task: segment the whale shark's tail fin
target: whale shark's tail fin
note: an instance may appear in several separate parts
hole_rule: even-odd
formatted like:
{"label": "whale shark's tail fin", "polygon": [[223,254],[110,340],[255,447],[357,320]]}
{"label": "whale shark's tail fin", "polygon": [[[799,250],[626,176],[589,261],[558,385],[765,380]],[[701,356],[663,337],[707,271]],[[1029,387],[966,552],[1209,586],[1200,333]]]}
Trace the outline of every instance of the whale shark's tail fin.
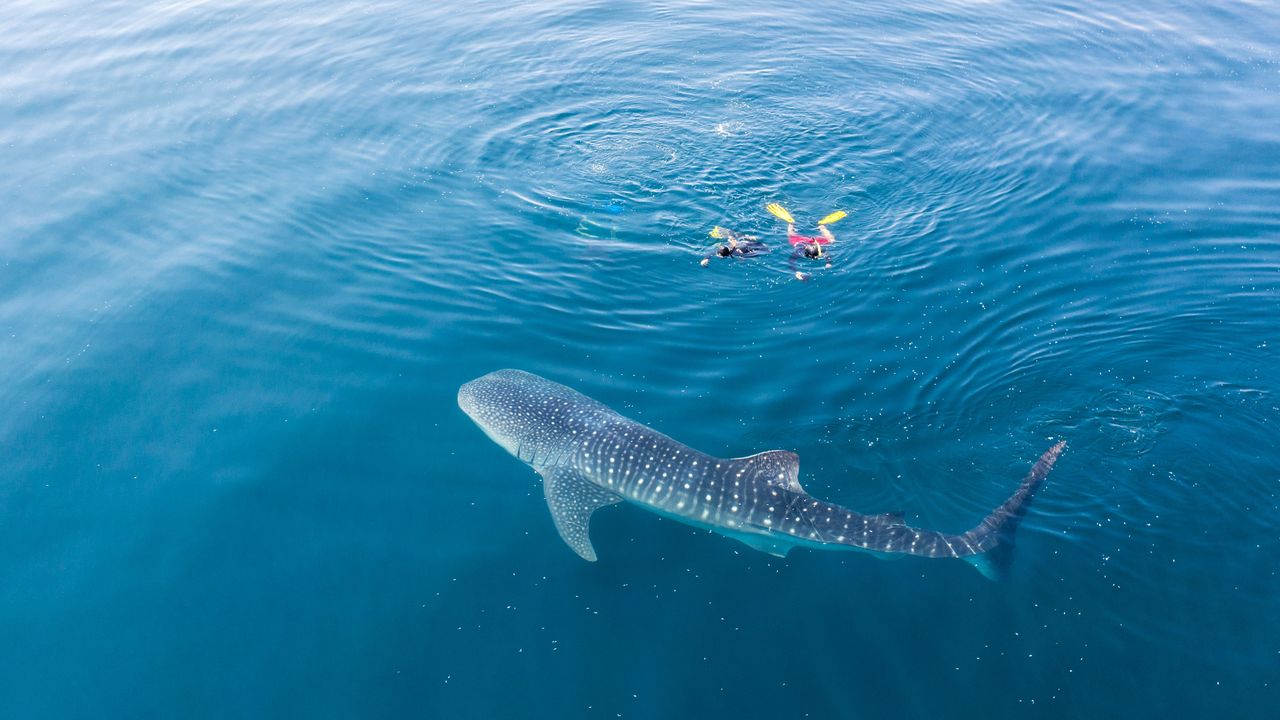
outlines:
{"label": "whale shark's tail fin", "polygon": [[999,579],[1005,575],[1011,562],[1014,545],[1014,535],[1035,493],[1042,484],[1066,445],[1065,439],[1048,449],[1037,461],[1016,491],[1001,505],[994,510],[976,527],[961,536],[966,545],[974,549],[976,553],[962,557],[989,579]]}

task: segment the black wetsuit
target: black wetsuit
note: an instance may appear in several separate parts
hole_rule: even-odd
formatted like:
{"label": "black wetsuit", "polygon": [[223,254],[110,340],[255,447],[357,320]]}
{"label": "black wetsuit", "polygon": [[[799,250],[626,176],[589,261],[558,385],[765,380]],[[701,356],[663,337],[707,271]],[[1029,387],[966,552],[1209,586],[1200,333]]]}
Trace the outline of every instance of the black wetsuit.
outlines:
{"label": "black wetsuit", "polygon": [[717,246],[706,258],[720,257],[725,258],[731,257],[740,258],[745,258],[767,253],[769,248],[762,242],[750,240],[740,240],[733,244],[726,243]]}

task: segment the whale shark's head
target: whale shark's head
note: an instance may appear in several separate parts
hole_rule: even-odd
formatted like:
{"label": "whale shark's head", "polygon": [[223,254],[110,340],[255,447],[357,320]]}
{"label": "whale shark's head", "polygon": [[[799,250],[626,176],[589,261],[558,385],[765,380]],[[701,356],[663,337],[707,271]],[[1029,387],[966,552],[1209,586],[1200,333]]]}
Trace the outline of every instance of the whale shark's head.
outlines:
{"label": "whale shark's head", "polygon": [[459,406],[492,440],[520,459],[533,464],[560,455],[600,405],[569,388],[524,371],[507,369],[493,372],[464,384],[459,389],[457,398]]}
{"label": "whale shark's head", "polygon": [[458,390],[457,400],[460,409],[478,425],[492,440],[513,454],[517,454],[521,437],[526,431],[527,422],[521,409],[523,402],[517,379],[513,374],[519,371],[495,371],[464,384]]}

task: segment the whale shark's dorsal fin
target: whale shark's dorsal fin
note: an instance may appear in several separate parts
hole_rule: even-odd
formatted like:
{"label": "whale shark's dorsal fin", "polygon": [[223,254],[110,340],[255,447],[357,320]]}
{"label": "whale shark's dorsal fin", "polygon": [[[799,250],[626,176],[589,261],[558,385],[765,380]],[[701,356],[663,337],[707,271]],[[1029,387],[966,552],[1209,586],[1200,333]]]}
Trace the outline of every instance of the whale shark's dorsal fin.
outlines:
{"label": "whale shark's dorsal fin", "polygon": [[543,479],[545,497],[556,527],[563,540],[585,560],[594,562],[597,558],[589,537],[589,523],[591,515],[596,509],[621,502],[622,498],[585,479],[575,470],[568,468],[536,468]]}
{"label": "whale shark's dorsal fin", "polygon": [[793,492],[807,494],[798,481],[799,459],[795,453],[782,450],[772,450],[741,458],[734,458],[733,462],[739,464],[739,468],[745,477],[755,477]]}
{"label": "whale shark's dorsal fin", "polygon": [[905,512],[900,510],[888,512],[873,517],[892,524],[905,524]]}

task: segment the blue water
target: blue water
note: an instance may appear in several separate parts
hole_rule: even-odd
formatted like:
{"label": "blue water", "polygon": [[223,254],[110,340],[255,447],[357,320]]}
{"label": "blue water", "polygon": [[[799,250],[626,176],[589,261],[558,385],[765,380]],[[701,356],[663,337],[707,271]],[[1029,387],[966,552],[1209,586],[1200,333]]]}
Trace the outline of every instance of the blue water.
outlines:
{"label": "blue water", "polygon": [[[681,717],[1265,717],[1280,705],[1280,41],[1280,11],[1273,3],[727,2],[347,3],[291,0],[143,4],[17,0],[0,19],[0,650],[0,717],[662,718]],[[599,563],[584,563],[556,537],[534,473],[485,438],[455,406],[459,384],[499,367],[519,367],[569,385],[701,450],[726,457],[776,448],[798,451],[810,493],[867,512],[903,509],[914,524],[961,532],[1004,499],[1039,453],[1060,437],[1071,443],[1023,524],[1010,579],[992,584],[963,563],[797,551],[783,561],[626,506],[600,511],[592,526]],[[804,226],[841,207],[833,265],[802,284],[791,277],[780,224],[762,208],[780,200]],[[764,258],[698,267],[714,223],[762,236],[776,249]]]}

